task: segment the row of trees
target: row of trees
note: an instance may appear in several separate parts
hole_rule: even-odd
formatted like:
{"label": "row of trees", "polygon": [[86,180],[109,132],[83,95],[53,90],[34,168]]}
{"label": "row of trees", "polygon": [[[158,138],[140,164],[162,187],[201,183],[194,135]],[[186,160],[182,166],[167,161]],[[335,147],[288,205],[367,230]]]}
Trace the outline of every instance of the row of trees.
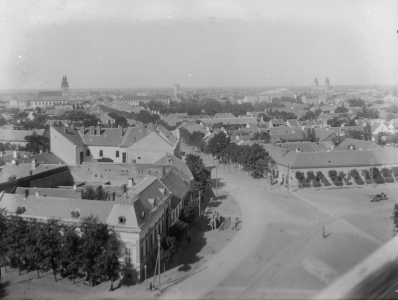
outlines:
{"label": "row of trees", "polygon": [[263,102],[254,104],[250,103],[236,104],[238,103],[232,103],[228,100],[221,102],[211,98],[204,98],[201,100],[197,99],[183,100],[178,102],[176,101],[172,101],[167,105],[163,103],[154,101],[149,102],[146,107],[152,110],[158,111],[163,114],[176,113],[188,113],[188,115],[198,115],[202,114],[209,115],[214,115],[217,113],[233,113],[235,116],[244,115],[248,112],[259,111],[263,111],[267,108],[278,107],[284,107],[282,101],[297,102],[298,100],[290,98],[286,98],[282,97],[282,99],[275,99],[270,103]]}
{"label": "row of trees", "polygon": [[98,106],[104,111],[108,113],[112,112],[117,114],[126,118],[133,119],[135,120],[146,124],[151,123],[156,123],[160,118],[158,114],[152,114],[146,110],[142,110],[138,113],[123,111],[121,111],[114,109],[101,105]]}
{"label": "row of trees", "polygon": [[99,277],[105,280],[104,276],[113,281],[121,266],[119,259],[122,255],[122,245],[115,231],[109,228],[106,223],[99,222],[97,218],[92,216],[83,218],[79,224],[65,224],[56,219],[49,219],[43,222],[29,221],[16,214],[7,214],[5,210],[0,210],[0,253],[0,257],[18,266],[20,274],[22,269],[36,269],[38,278],[41,272],[53,271],[55,281],[57,281],[57,272],[64,276],[75,276],[82,273],[93,283],[93,277]]}
{"label": "row of trees", "polygon": [[250,145],[238,145],[234,143],[231,143],[230,138],[226,136],[224,132],[220,132],[214,135],[207,145],[203,140],[204,133],[198,132],[194,132],[191,134],[187,131],[183,129],[180,129],[180,133],[181,138],[187,145],[196,147],[198,151],[202,151],[206,153],[210,154],[220,160],[221,163],[230,164],[236,164],[242,166],[243,170],[248,172],[255,178],[260,178],[271,172],[272,169],[275,163],[273,159],[269,155],[264,148],[257,144]]}

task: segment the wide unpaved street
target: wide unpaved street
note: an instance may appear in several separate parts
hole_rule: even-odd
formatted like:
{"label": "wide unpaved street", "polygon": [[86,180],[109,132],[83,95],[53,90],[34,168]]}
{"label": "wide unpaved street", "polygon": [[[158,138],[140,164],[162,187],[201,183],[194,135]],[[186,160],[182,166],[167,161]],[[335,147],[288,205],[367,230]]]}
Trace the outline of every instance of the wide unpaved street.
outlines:
{"label": "wide unpaved street", "polygon": [[[392,222],[390,218],[398,189],[395,184],[375,187],[361,187],[345,189],[334,189],[321,191],[305,190],[289,193],[281,191],[279,187],[258,188],[256,182],[233,172],[227,168],[218,167],[218,176],[223,186],[222,193],[232,194],[241,207],[243,224],[235,239],[209,261],[206,269],[190,277],[168,291],[163,297],[169,299],[179,298],[184,299],[217,298],[221,299],[290,298],[307,298],[312,297],[369,255],[392,237]],[[370,203],[370,197],[382,191],[388,194],[389,200],[376,203]],[[326,235],[323,239],[323,227]]]}

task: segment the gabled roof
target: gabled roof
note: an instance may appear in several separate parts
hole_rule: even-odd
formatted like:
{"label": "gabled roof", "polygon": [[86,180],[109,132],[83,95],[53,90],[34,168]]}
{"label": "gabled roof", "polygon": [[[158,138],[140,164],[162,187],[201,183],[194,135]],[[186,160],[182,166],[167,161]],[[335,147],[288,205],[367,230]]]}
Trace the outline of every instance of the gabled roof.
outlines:
{"label": "gabled roof", "polygon": [[344,167],[352,167],[369,166],[372,161],[374,166],[379,166],[381,165],[377,158],[372,151],[329,151],[307,152],[297,152],[291,151],[287,152],[286,149],[276,147],[269,144],[263,144],[264,148],[278,164],[286,167],[289,163],[291,169],[310,168],[321,168]]}
{"label": "gabled roof", "polygon": [[58,157],[58,156],[51,152],[45,152],[47,153],[35,154],[31,155],[27,157],[20,158],[18,159],[18,163],[31,163],[32,159],[37,159],[35,160],[39,163],[50,164],[66,164],[63,160]]}
{"label": "gabled roof", "polygon": [[222,123],[225,125],[239,125],[254,124],[258,124],[258,122],[257,118],[253,117],[244,117],[240,118],[224,118],[204,119],[199,120],[205,124],[209,124]]}
{"label": "gabled roof", "polygon": [[370,141],[358,140],[359,139],[346,138],[345,140],[340,143],[339,147],[346,148],[347,148],[352,145],[353,146],[358,149],[367,150],[375,148],[376,148],[379,146],[375,143]]}
{"label": "gabled roof", "polygon": [[311,152],[315,152],[316,151],[312,144],[309,142],[289,142],[291,143],[276,144],[275,147],[279,147],[280,144],[280,147],[286,149],[290,151]]}
{"label": "gabled roof", "polygon": [[190,187],[188,183],[187,183],[177,175],[174,171],[169,171],[165,176],[160,179],[163,184],[173,193],[173,195],[171,199],[171,203],[172,209],[175,209],[189,191]]}
{"label": "gabled roof", "polygon": [[276,124],[285,125],[285,122],[281,119],[272,119],[269,121],[273,123],[271,124]]}
{"label": "gabled roof", "polygon": [[298,120],[293,119],[289,119],[288,121],[287,119],[287,125],[292,127],[295,126],[300,126],[297,121]]}
{"label": "gabled roof", "polygon": [[231,113],[216,113],[214,117],[215,118],[236,118],[236,116]]}
{"label": "gabled roof", "polygon": [[[80,134],[78,130],[77,130],[72,127],[64,127],[59,125],[55,125],[55,124],[50,126],[50,130],[52,129],[56,131],[60,134],[66,138],[75,145],[79,146],[83,146],[84,145],[84,141]],[[68,131],[66,132],[65,133],[65,128]]]}
{"label": "gabled roof", "polygon": [[169,153],[167,153],[167,154],[154,163],[153,162],[154,165],[159,164],[170,164],[172,165],[183,172],[184,173],[191,179],[193,178],[192,172],[190,170],[188,166],[185,162],[173,155]]}
{"label": "gabled roof", "polygon": [[317,139],[318,137],[320,142],[324,141],[330,138],[335,136],[335,132],[332,130],[328,130],[320,128],[314,128],[315,134]]}

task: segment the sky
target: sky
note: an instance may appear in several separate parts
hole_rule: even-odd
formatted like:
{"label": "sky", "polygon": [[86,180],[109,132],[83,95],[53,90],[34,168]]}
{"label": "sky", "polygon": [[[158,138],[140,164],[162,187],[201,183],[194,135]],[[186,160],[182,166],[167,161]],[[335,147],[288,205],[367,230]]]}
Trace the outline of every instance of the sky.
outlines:
{"label": "sky", "polygon": [[0,0],[0,89],[59,89],[63,74],[67,75],[71,91],[75,88],[132,88],[171,87],[177,82],[183,87],[285,86],[312,85],[316,77],[322,86],[327,76],[332,85],[367,85],[398,84],[398,1],[382,0],[350,0],[298,0],[258,1],[222,0],[200,1],[136,0],[88,1],[52,0],[18,1]]}

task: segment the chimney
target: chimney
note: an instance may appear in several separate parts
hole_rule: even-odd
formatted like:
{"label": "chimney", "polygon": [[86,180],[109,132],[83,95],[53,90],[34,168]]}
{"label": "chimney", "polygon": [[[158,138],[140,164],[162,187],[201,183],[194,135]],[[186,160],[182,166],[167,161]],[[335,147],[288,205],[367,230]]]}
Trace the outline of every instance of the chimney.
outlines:
{"label": "chimney", "polygon": [[68,129],[66,128],[64,128],[64,133],[68,133]]}
{"label": "chimney", "polygon": [[37,166],[37,161],[34,157],[31,162],[32,166],[32,170],[34,170]]}
{"label": "chimney", "polygon": [[96,134],[97,136],[101,135],[101,126],[96,126]]}
{"label": "chimney", "polygon": [[81,126],[80,129],[81,136],[82,135],[84,135],[85,131],[85,126]]}
{"label": "chimney", "polygon": [[37,190],[35,194],[37,198],[38,197],[40,196],[38,191]]}
{"label": "chimney", "polygon": [[73,187],[74,190],[76,190],[76,184],[74,184]]}
{"label": "chimney", "polygon": [[163,166],[162,169],[162,177],[165,176],[165,166]]}
{"label": "chimney", "polygon": [[90,135],[94,135],[94,126],[90,126],[89,129],[89,133]]}
{"label": "chimney", "polygon": [[17,159],[18,157],[18,153],[19,152],[15,151],[13,153],[13,158]]}
{"label": "chimney", "polygon": [[28,198],[29,194],[29,189],[26,189],[25,192],[25,198]]}
{"label": "chimney", "polygon": [[13,163],[16,167],[18,165],[18,161],[15,159],[13,159],[12,161],[12,165]]}

